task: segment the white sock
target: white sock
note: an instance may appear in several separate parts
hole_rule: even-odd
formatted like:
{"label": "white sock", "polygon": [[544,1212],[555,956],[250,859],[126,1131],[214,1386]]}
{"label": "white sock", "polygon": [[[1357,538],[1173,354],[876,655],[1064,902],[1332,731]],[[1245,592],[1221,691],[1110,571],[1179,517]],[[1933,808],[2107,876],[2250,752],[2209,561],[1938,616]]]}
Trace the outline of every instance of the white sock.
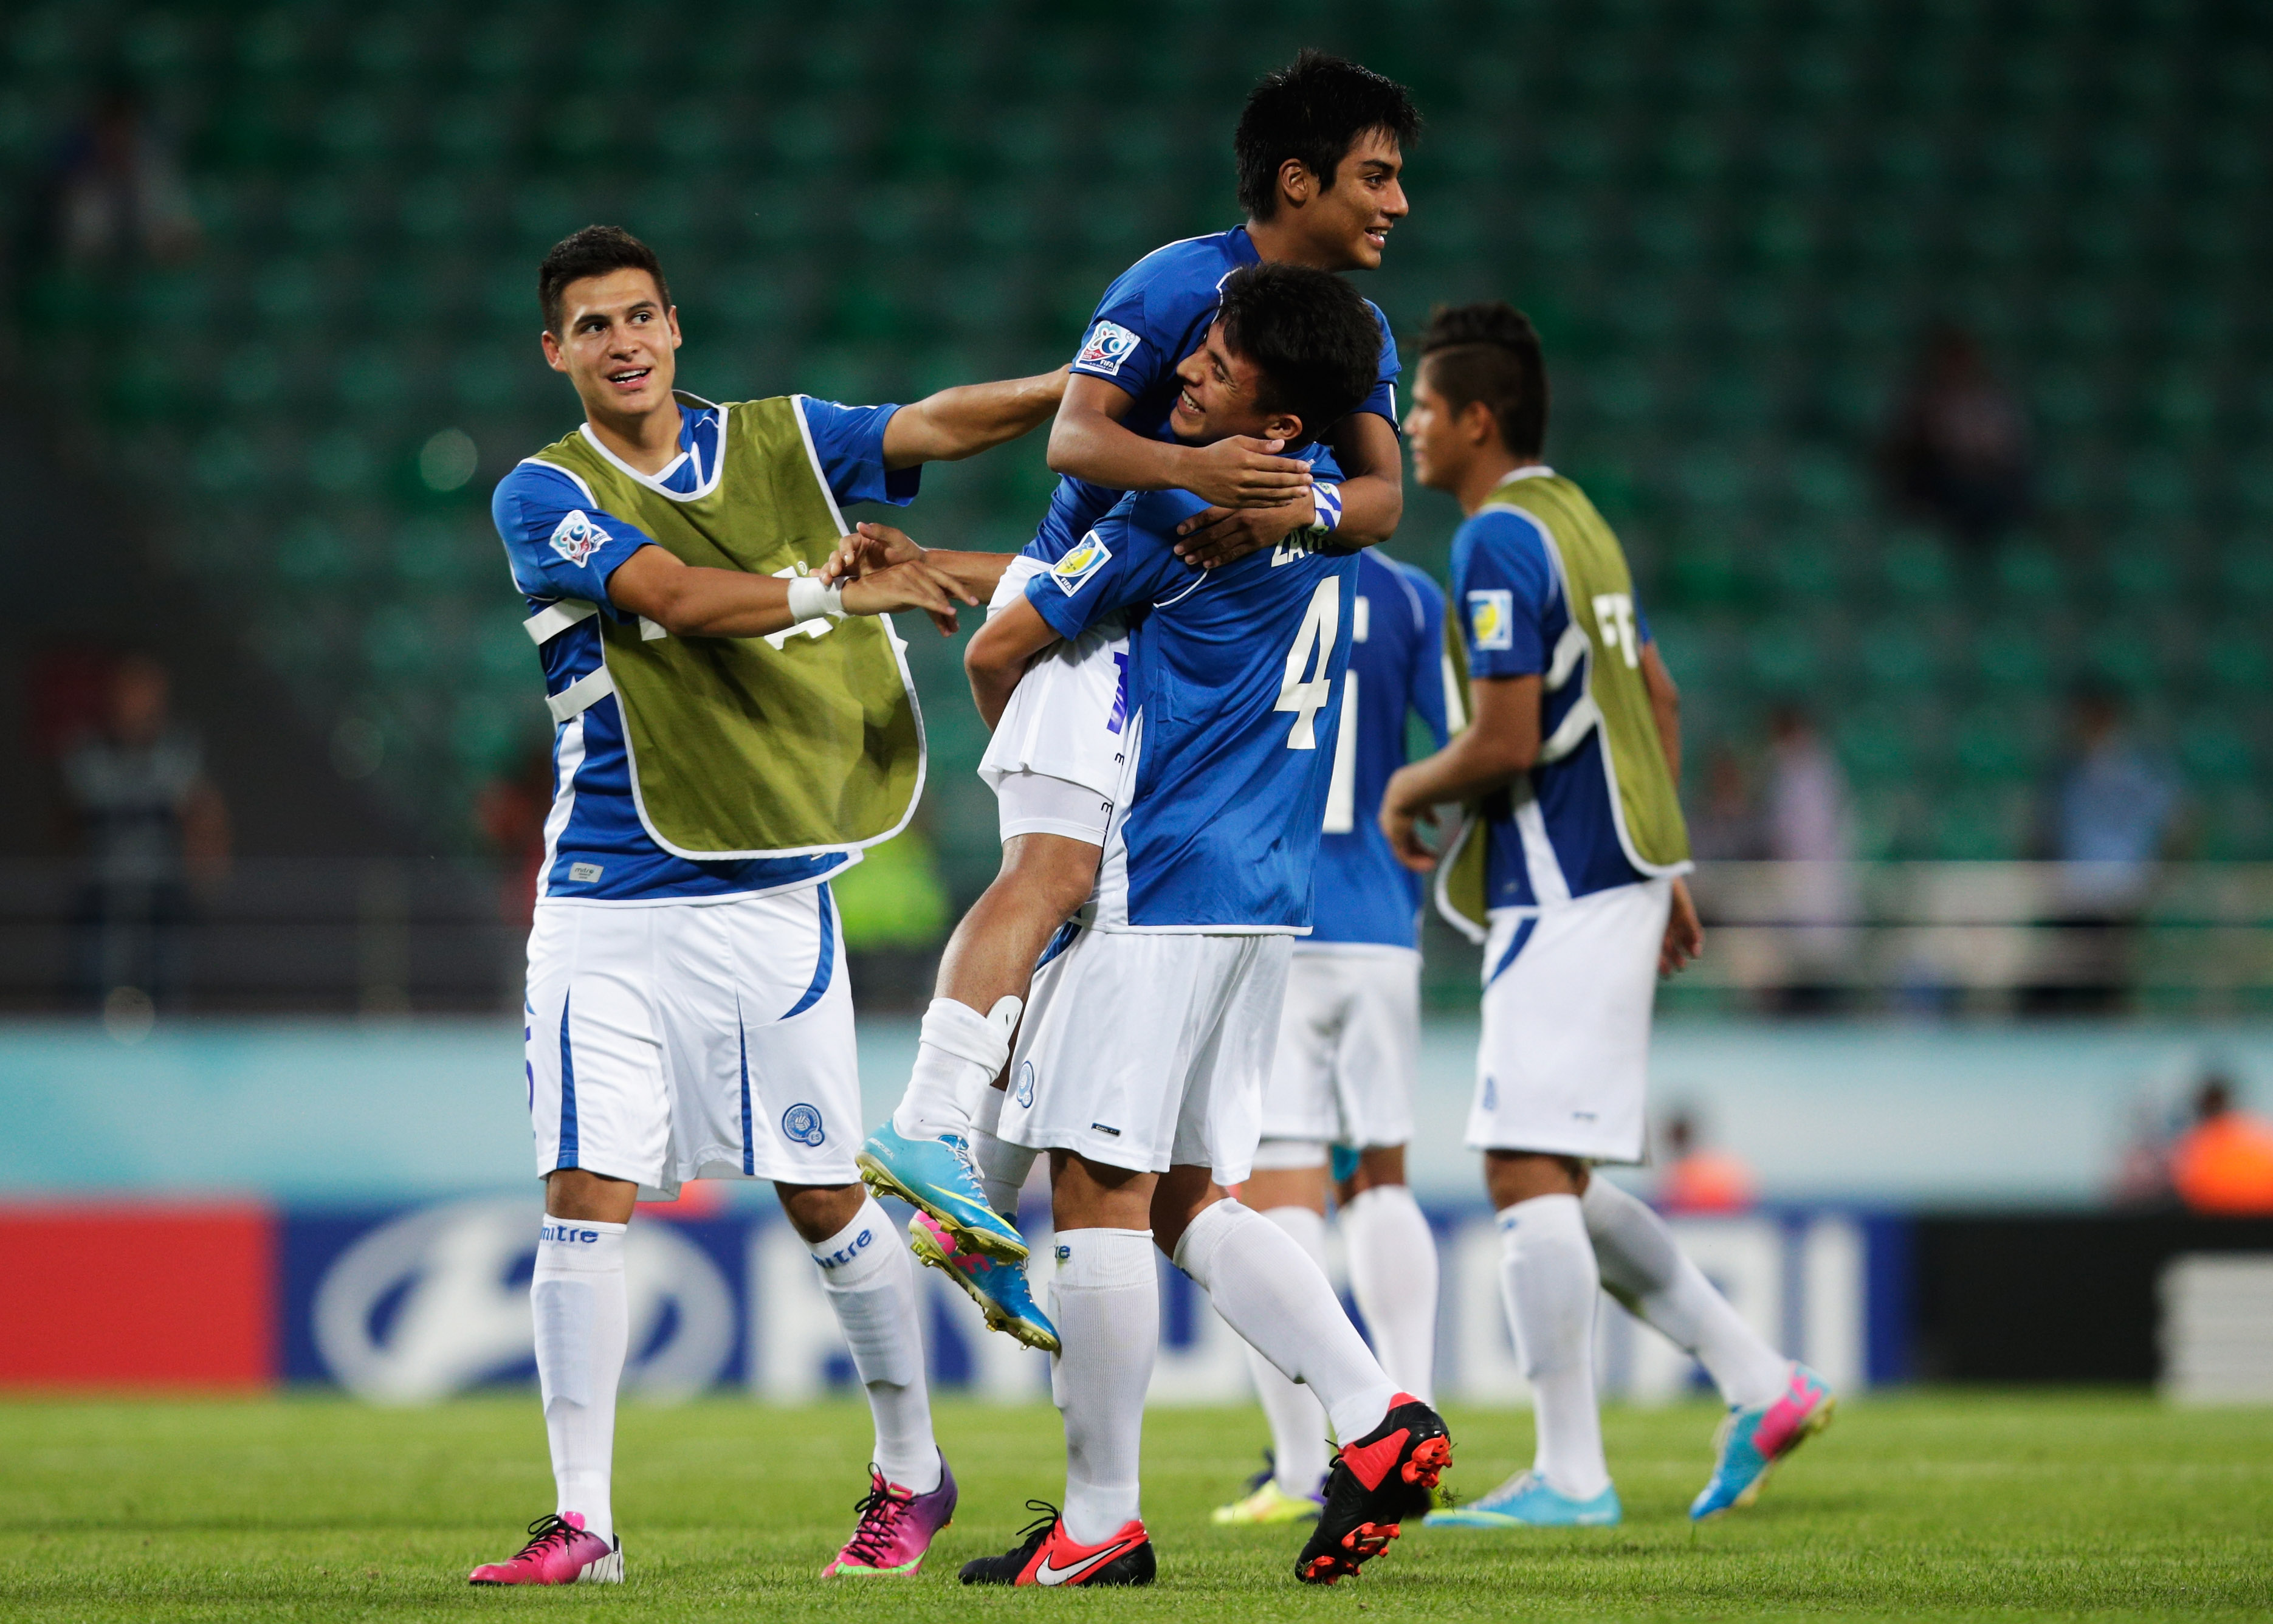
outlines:
{"label": "white sock", "polygon": [[1782,1392],[1789,1378],[1789,1363],[1747,1325],[1678,1245],[1666,1223],[1647,1204],[1596,1176],[1580,1200],[1604,1286],[1646,1321],[1703,1363],[1726,1402],[1742,1409],[1771,1404]]}
{"label": "white sock", "polygon": [[[1258,1398],[1272,1428],[1276,1485],[1288,1495],[1307,1496],[1316,1493],[1330,1461],[1325,1417],[1317,1396],[1306,1387],[1291,1381],[1251,1345],[1244,1350]],[[1291,1237],[1324,1274],[1325,1222],[1321,1214],[1305,1207],[1291,1206],[1270,1209],[1261,1215]]]}
{"label": "white sock", "polygon": [[1224,1320],[1286,1377],[1309,1385],[1324,1409],[1336,1437],[1347,1446],[1380,1425],[1397,1391],[1344,1312],[1323,1272],[1284,1231],[1234,1199],[1226,1199],[1204,1210],[1188,1226],[1176,1249],[1174,1262],[1204,1289]]}
{"label": "white sock", "polygon": [[1439,1272],[1434,1233],[1407,1185],[1373,1185],[1340,1208],[1338,1218],[1344,1235],[1354,1294],[1381,1364],[1392,1380],[1405,1391],[1432,1403]]}
{"label": "white sock", "polygon": [[1103,1543],[1140,1514],[1140,1468],[1143,1414],[1159,1335],[1158,1277],[1150,1231],[1099,1228],[1056,1230],[1057,1261],[1053,1287],[1054,1315],[1063,1350],[1053,1363],[1053,1396],[1063,1417],[1067,1447],[1067,1486],[1063,1514],[1068,1536],[1082,1545]]}
{"label": "white sock", "polygon": [[931,1423],[914,1263],[888,1215],[871,1197],[847,1227],[821,1243],[809,1243],[827,1297],[850,1347],[854,1366],[866,1393],[875,1429],[874,1464],[888,1482],[924,1494],[938,1487],[941,1468]]}
{"label": "white sock", "polygon": [[970,1132],[970,1143],[988,1204],[999,1214],[1016,1220],[1021,1192],[1039,1152],[1000,1139],[996,1134],[1008,1091],[989,1087],[981,1094]]}
{"label": "white sock", "polygon": [[623,1250],[627,1224],[545,1216],[530,1290],[540,1387],[557,1491],[556,1512],[581,1514],[588,1531],[612,1541],[611,1459],[617,1392],[626,1352],[628,1320]]}
{"label": "white sock", "polygon": [[1521,1367],[1534,1391],[1537,1444],[1534,1469],[1564,1495],[1590,1500],[1609,1485],[1594,1383],[1593,1331],[1600,1284],[1596,1263],[1576,1195],[1549,1194],[1518,1202],[1500,1211],[1497,1221],[1504,1235],[1503,1289]]}
{"label": "white sock", "polygon": [[891,1116],[894,1128],[911,1139],[933,1138],[943,1133],[967,1134],[982,1091],[989,1088],[1009,1058],[1009,1041],[1024,1003],[1015,997],[999,1000],[993,1013],[984,1015],[956,999],[934,998],[920,1026],[918,1056],[902,1100]]}

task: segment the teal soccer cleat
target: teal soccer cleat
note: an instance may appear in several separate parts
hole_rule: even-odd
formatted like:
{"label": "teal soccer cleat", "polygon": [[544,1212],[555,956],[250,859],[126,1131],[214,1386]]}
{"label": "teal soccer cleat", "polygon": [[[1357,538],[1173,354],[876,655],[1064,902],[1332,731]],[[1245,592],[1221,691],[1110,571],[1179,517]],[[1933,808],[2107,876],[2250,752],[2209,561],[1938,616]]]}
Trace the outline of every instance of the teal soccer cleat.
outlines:
{"label": "teal soccer cleat", "polygon": [[1614,1486],[1608,1486],[1597,1496],[1582,1501],[1567,1495],[1532,1471],[1518,1473],[1481,1499],[1450,1509],[1430,1512],[1424,1520],[1427,1527],[1483,1529],[1549,1528],[1613,1526],[1622,1522],[1623,1509]]}
{"label": "teal soccer cleat", "polygon": [[889,1120],[868,1138],[855,1158],[863,1180],[876,1195],[891,1195],[932,1215],[964,1248],[1009,1264],[1024,1261],[1029,1249],[1013,1224],[995,1213],[987,1201],[965,1139],[954,1133],[920,1140],[905,1138]]}
{"label": "teal soccer cleat", "polygon": [[1752,1504],[1774,1467],[1810,1436],[1827,1428],[1833,1417],[1836,1399],[1822,1378],[1804,1365],[1793,1363],[1785,1392],[1769,1405],[1746,1410],[1730,1409],[1717,1434],[1718,1460],[1713,1476],[1690,1507],[1690,1518],[1699,1521]]}
{"label": "teal soccer cleat", "polygon": [[908,1233],[912,1252],[921,1262],[943,1271],[979,1305],[989,1328],[1002,1332],[1028,1347],[1054,1354],[1061,1351],[1060,1340],[1053,1324],[1039,1309],[1031,1293],[1023,1264],[1003,1263],[959,1245],[956,1237],[927,1212],[918,1212],[910,1221]]}

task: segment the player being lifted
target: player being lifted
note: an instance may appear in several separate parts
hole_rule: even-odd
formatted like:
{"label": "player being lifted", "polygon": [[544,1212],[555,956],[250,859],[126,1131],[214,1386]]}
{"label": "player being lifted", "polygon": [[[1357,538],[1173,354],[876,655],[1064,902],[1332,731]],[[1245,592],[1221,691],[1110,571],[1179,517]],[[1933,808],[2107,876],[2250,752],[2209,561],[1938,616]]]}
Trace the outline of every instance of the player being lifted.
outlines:
{"label": "player being lifted", "polygon": [[[1438,1267],[1433,1235],[1404,1177],[1420,1041],[1419,881],[1391,851],[1377,817],[1384,786],[1407,757],[1407,714],[1417,715],[1439,748],[1460,713],[1444,645],[1444,596],[1429,576],[1374,548],[1361,554],[1351,606],[1353,643],[1317,862],[1313,931],[1295,944],[1253,1174],[1240,1198],[1285,1230],[1324,1268],[1330,1146],[1352,1287],[1377,1354],[1393,1381],[1426,1402],[1432,1397]],[[1316,1517],[1329,1460],[1318,1402],[1250,1349],[1249,1365],[1272,1432],[1272,1462],[1243,1499],[1215,1510],[1218,1523],[1280,1523]]]}
{"label": "player being lifted", "polygon": [[[1366,397],[1325,432],[1332,455],[1306,463],[1263,437],[1235,435],[1192,445],[1169,432],[1180,363],[1199,347],[1228,274],[1258,261],[1346,270],[1377,267],[1389,233],[1407,211],[1398,176],[1420,121],[1402,87],[1358,66],[1307,50],[1250,94],[1234,138],[1245,225],[1156,250],[1108,288],[1077,356],[1050,440],[1050,465],[1064,475],[1038,535],[999,583],[991,609],[1014,603],[1031,578],[1073,553],[1123,491],[1189,490],[1204,502],[1180,527],[1187,553],[1219,562],[1303,532],[1308,541],[1359,547],[1391,535],[1401,511],[1400,459],[1395,432],[1396,350],[1377,310],[1378,361]],[[913,1226],[919,1256],[947,1267],[998,1327],[1044,1349],[1054,1339],[1017,1266],[1026,1250],[1009,1218],[1030,1159],[994,1143],[990,1123],[1001,1108],[999,1079],[1036,959],[1054,932],[1090,894],[1120,774],[1129,654],[1123,626],[1110,617],[1054,648],[1019,685],[980,768],[997,795],[1003,855],[1000,875],[958,925],[945,951],[907,1092],[890,1121],[863,1147],[862,1167],[873,1184],[924,1209]]]}
{"label": "player being lifted", "polygon": [[546,1207],[531,1290],[537,1365],[559,1500],[518,1555],[471,1574],[477,1584],[621,1579],[610,1493],[614,1406],[627,1342],[625,1239],[638,1193],[713,1177],[772,1179],[791,1223],[808,1244],[869,1400],[877,1431],[869,1496],[832,1573],[911,1572],[953,1509],[956,1488],[932,1434],[912,1264],[852,1165],[859,1115],[851,1004],[828,878],[905,824],[924,774],[920,722],[889,611],[919,607],[952,625],[954,586],[920,560],[829,588],[806,572],[829,558],[844,529],[839,503],[912,499],[920,462],[966,456],[1027,432],[1055,410],[1062,374],[949,390],[909,407],[849,408],[798,395],[717,406],[672,391],[680,329],[656,256],[623,230],[595,225],[556,244],[538,271],[544,357],[574,385],[586,421],[505,477],[492,510],[541,654],[555,732],[555,789],[529,953],[526,1074]]}
{"label": "player being lifted", "polygon": [[[1250,1174],[1293,941],[1307,929],[1348,649],[1357,557],[1285,545],[1207,572],[1176,558],[1176,528],[1204,504],[1182,491],[1129,495],[973,638],[965,660],[982,715],[997,723],[1033,657],[1112,618],[1130,623],[1125,756],[1093,891],[1036,974],[998,1130],[1006,1144],[1051,1154],[1060,1351],[1052,1383],[1067,1434],[1067,1497],[1009,1554],[965,1565],[966,1583],[1148,1583],[1155,1568],[1138,1494],[1143,1410],[1159,1334],[1156,1244],[1207,1292],[1218,1313],[1287,1378],[1309,1384],[1344,1441],[1319,1522],[1296,1565],[1302,1580],[1330,1584],[1384,1549],[1412,1492],[1433,1485],[1452,1453],[1442,1420],[1382,1372],[1314,1261],[1281,1230],[1225,1193]],[[1192,446],[1241,435],[1298,447],[1360,402],[1373,380],[1380,344],[1374,312],[1345,281],[1312,267],[1264,263],[1232,272],[1203,345],[1181,365],[1170,429]]]}
{"label": "player being lifted", "polygon": [[[1691,1508],[1699,1519],[1750,1501],[1774,1462],[1829,1421],[1833,1397],[1818,1376],[1767,1347],[1682,1253],[1662,1219],[1588,1168],[1641,1160],[1654,983],[1698,954],[1703,936],[1684,883],[1690,855],[1678,801],[1677,695],[1641,616],[1620,544],[1582,492],[1542,462],[1549,395],[1537,335],[1522,314],[1497,303],[1437,312],[1428,327],[1406,432],[1420,482],[1454,493],[1468,517],[1453,539],[1452,592],[1465,636],[1471,723],[1444,750],[1399,771],[1385,789],[1379,819],[1392,846],[1416,871],[1437,866],[1439,907],[1485,947],[1482,1040],[1467,1142],[1484,1152],[1486,1184],[1504,1237],[1502,1289],[1522,1366],[1534,1388],[1537,1435],[1535,1463],[1475,1501],[1429,1516],[1430,1525],[1504,1527],[1617,1523],[1623,1514],[1605,1465],[1594,1387],[1592,1335],[1598,1285],[1700,1360],[1731,1407],[1714,1473]],[[1469,803],[1462,834],[1441,865],[1414,834],[1434,806]]]}

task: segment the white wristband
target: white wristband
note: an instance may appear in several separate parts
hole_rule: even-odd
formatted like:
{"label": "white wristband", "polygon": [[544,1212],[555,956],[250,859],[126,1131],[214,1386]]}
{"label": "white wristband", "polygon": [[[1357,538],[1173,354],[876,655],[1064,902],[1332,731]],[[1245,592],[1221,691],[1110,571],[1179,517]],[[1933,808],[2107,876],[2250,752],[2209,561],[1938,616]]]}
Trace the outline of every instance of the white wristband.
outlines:
{"label": "white wristband", "polygon": [[844,614],[841,585],[824,585],[817,579],[808,575],[791,578],[788,585],[787,605],[794,622],[799,624],[827,615],[840,616]]}
{"label": "white wristband", "polygon": [[1315,514],[1314,523],[1307,529],[1310,537],[1322,539],[1338,527],[1342,513],[1342,502],[1339,484],[1318,480],[1312,488]]}

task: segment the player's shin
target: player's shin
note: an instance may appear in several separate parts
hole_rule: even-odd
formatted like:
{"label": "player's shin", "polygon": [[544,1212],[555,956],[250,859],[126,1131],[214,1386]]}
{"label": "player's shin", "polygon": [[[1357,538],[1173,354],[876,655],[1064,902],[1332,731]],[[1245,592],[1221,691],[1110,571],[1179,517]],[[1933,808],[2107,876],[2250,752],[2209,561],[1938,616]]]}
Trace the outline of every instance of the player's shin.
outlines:
{"label": "player's shin", "polygon": [[1008,1060],[1010,1034],[1016,1028],[1023,1001],[1013,996],[998,1000],[992,1011],[984,1014],[953,998],[934,998],[921,1022],[917,1059],[904,1096],[891,1120],[899,1132],[914,1140],[969,1132],[975,1110]]}
{"label": "player's shin", "polygon": [[1576,1196],[1557,1193],[1520,1200],[1502,1210],[1498,1221],[1504,1236],[1503,1289],[1521,1368],[1534,1392],[1537,1447],[1534,1470],[1565,1496],[1590,1500],[1609,1486],[1593,1373],[1593,1331],[1599,1292],[1598,1271]]}
{"label": "player's shin", "polygon": [[1382,1366],[1392,1380],[1403,1390],[1432,1403],[1439,1272],[1434,1233],[1407,1185],[1376,1184],[1361,1192],[1339,1210],[1339,1218],[1346,1244],[1353,1292]]}
{"label": "player's shin", "polygon": [[932,1429],[919,1322],[920,1305],[913,1264],[894,1223],[871,1198],[844,1230],[811,1246],[826,1295],[848,1342],[857,1373],[866,1391],[875,1427],[874,1464],[888,1483],[923,1494],[939,1487],[941,1467]]}
{"label": "player's shin", "polygon": [[1006,1090],[990,1087],[982,1093],[974,1115],[970,1137],[972,1154],[989,1206],[998,1214],[1016,1222],[1020,1194],[1039,1152],[1002,1139],[995,1135],[1008,1094]]}
{"label": "player's shin", "polygon": [[623,1254],[626,1224],[546,1216],[543,1222],[531,1289],[536,1361],[559,1514],[581,1513],[586,1530],[604,1541],[612,1541],[611,1456],[617,1391],[626,1351],[628,1320]]}
{"label": "player's shin", "polygon": [[1069,1466],[1063,1525],[1070,1539],[1085,1545],[1106,1541],[1140,1515],[1139,1479],[1143,1411],[1159,1338],[1158,1277],[1151,1231],[1118,1229],[1059,1229],[1053,1307],[1063,1350],[1053,1365],[1053,1396],[1064,1418]]}
{"label": "player's shin", "polygon": [[[1290,1498],[1317,1497],[1330,1462],[1324,1417],[1318,1399],[1304,1386],[1294,1383],[1251,1345],[1245,1350],[1250,1373],[1272,1434],[1273,1475],[1279,1489]],[[1324,1217],[1305,1206],[1274,1207],[1262,1215],[1294,1240],[1324,1274],[1325,1229]]]}

